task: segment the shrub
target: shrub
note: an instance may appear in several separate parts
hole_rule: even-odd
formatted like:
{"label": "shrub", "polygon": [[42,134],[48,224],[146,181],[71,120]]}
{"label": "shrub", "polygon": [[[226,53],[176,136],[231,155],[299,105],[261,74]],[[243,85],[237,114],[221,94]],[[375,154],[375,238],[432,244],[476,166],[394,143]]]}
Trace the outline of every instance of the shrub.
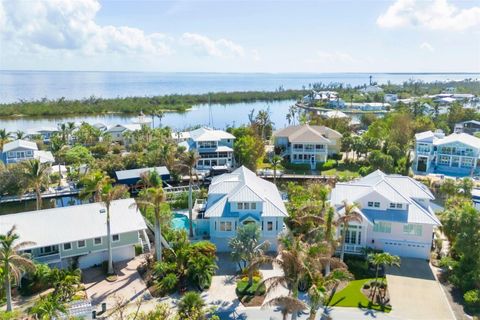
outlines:
{"label": "shrub", "polygon": [[372,172],[372,168],[369,166],[363,166],[359,168],[358,172],[361,176],[365,176]]}
{"label": "shrub", "polygon": [[134,246],[135,250],[135,255],[137,256],[143,253],[143,249],[141,245],[139,244],[137,244]]}
{"label": "shrub", "polygon": [[166,294],[174,292],[178,284],[178,280],[177,276],[173,273],[168,273],[167,275],[157,282],[157,286],[159,290],[160,290],[162,294]]}
{"label": "shrub", "polygon": [[324,163],[321,163],[317,165],[317,169],[320,170],[324,171],[332,169],[336,167],[336,165],[337,165],[335,160],[328,160]]}
{"label": "shrub", "polygon": [[475,290],[470,290],[465,293],[463,297],[468,308],[469,309],[473,311],[474,310],[480,310],[480,290],[478,289],[473,289]]}
{"label": "shrub", "polygon": [[260,296],[266,293],[266,289],[265,285],[261,283],[260,278],[254,276],[254,280],[251,286],[248,286],[248,277],[247,279],[243,279],[237,282],[237,284],[236,293],[240,300],[244,299],[246,296],[248,300],[255,296]]}

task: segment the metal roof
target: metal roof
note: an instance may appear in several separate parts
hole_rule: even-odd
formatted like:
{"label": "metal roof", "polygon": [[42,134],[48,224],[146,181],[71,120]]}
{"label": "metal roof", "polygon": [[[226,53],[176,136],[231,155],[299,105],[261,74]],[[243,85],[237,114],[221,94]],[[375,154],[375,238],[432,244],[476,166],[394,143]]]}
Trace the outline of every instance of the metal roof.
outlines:
{"label": "metal roof", "polygon": [[[12,214],[0,216],[0,234],[5,234],[15,224],[21,241],[32,241],[36,244],[23,248],[26,249],[54,245],[99,237],[107,236],[106,219],[106,212],[100,212],[105,210],[103,203],[88,204]],[[113,201],[110,208],[111,230],[112,234],[119,234],[146,229],[146,225],[142,215],[134,206],[135,200],[133,198],[119,200]]]}
{"label": "metal roof", "polygon": [[215,217],[228,216],[232,215],[230,208],[230,202],[262,202],[263,206],[261,214],[263,216],[281,217],[287,215],[287,211],[285,205],[277,188],[274,184],[260,178],[253,172],[243,166],[230,173],[221,175],[213,178],[209,190],[209,195],[205,213],[205,217]]}
{"label": "metal roof", "polygon": [[3,152],[7,152],[19,148],[34,150],[38,150],[37,144],[34,142],[26,140],[20,140],[22,139],[18,140],[12,141],[3,145]]}
{"label": "metal roof", "polygon": [[116,171],[115,173],[118,180],[134,179],[139,178],[140,178],[141,174],[145,172],[149,172],[155,170],[160,176],[169,175],[170,173],[166,166],[160,166],[162,167],[157,167],[143,168],[126,170]]}
{"label": "metal roof", "polygon": [[335,143],[329,140],[332,139],[338,139],[342,137],[340,133],[330,128],[324,126],[320,126],[304,124],[305,125],[300,125],[290,126],[279,130],[274,133],[274,137],[284,137],[288,138],[290,142],[301,142],[303,141],[308,142],[319,141],[323,143]]}
{"label": "metal roof", "polygon": [[225,131],[221,130],[217,130],[210,128],[206,127],[203,127],[190,131],[190,138],[194,141],[219,141],[223,139],[235,139],[235,137],[231,134]]}

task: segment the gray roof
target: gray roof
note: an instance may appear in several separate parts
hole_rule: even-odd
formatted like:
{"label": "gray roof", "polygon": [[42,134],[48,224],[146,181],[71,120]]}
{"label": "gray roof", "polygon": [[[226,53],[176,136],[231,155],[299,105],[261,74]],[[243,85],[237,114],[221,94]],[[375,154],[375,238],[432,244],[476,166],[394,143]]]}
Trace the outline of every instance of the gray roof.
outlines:
{"label": "gray roof", "polygon": [[34,150],[38,150],[37,144],[35,142],[24,140],[16,140],[5,144],[3,147],[3,152],[6,152],[17,149],[18,148]]}
{"label": "gray roof", "polygon": [[330,140],[332,139],[336,140],[342,137],[340,133],[334,130],[324,126],[320,126],[304,124],[305,125],[300,125],[290,126],[279,130],[274,133],[274,137],[286,137],[291,142],[317,142],[329,144],[333,144],[336,143]]}
{"label": "gray roof", "polygon": [[[105,208],[102,203],[88,204],[35,211],[5,215],[0,215],[0,234],[4,234],[15,224],[21,241],[32,241],[36,244],[26,247],[25,249],[54,245],[99,237],[107,236],[106,219],[106,213],[100,211]],[[135,202],[133,198],[119,200],[113,201],[110,208],[111,230],[112,234],[119,234],[146,229],[145,222],[140,212],[133,205]]]}
{"label": "gray roof", "polygon": [[281,217],[288,215],[285,205],[277,188],[274,184],[260,178],[253,172],[243,166],[230,173],[214,177],[209,187],[207,204],[205,217],[218,217],[231,215],[230,206],[230,202],[263,202],[263,207],[262,216]]}
{"label": "gray roof", "polygon": [[223,139],[235,139],[235,136],[225,131],[221,130],[217,130],[210,128],[206,127],[203,127],[199,128],[189,132],[189,137],[194,141],[219,141]]}
{"label": "gray roof", "polygon": [[170,174],[168,169],[164,166],[160,166],[162,167],[157,167],[143,168],[126,170],[116,171],[115,173],[118,180],[132,179],[139,178],[140,178],[141,174],[145,172],[149,172],[154,170],[161,176]]}
{"label": "gray roof", "polygon": [[387,175],[378,170],[356,181],[344,183],[337,183],[331,194],[331,201],[334,206],[341,207],[344,200],[353,203],[372,193],[377,194],[377,197],[382,197],[393,203],[403,203],[408,204],[408,210],[378,210],[361,208],[362,213],[372,222],[370,219],[376,219],[385,220],[382,218],[388,216],[390,221],[432,224],[438,225],[441,223],[430,208],[422,206],[417,200],[433,200],[434,197],[430,190],[423,184],[407,176],[393,175]]}

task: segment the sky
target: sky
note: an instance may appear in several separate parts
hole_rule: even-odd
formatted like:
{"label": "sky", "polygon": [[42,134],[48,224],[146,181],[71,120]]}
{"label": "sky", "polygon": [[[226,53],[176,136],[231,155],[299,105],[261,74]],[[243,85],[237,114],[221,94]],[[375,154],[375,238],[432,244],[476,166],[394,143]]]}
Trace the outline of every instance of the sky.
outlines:
{"label": "sky", "polygon": [[271,0],[243,1],[226,0],[206,1],[51,0],[0,0],[0,70],[54,70],[121,71],[200,72],[310,72],[314,73],[331,72],[480,72],[480,0],[457,1],[449,0],[387,0],[369,1],[359,0],[275,1]]}

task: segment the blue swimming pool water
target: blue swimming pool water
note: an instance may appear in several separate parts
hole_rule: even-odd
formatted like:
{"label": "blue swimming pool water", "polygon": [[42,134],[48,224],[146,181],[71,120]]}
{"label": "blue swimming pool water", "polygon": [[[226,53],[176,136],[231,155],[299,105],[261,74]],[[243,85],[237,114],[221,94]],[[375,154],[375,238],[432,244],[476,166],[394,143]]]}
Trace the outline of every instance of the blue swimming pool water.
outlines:
{"label": "blue swimming pool water", "polygon": [[172,219],[172,228],[177,230],[186,229],[184,230],[189,230],[189,218],[183,214],[175,213]]}

